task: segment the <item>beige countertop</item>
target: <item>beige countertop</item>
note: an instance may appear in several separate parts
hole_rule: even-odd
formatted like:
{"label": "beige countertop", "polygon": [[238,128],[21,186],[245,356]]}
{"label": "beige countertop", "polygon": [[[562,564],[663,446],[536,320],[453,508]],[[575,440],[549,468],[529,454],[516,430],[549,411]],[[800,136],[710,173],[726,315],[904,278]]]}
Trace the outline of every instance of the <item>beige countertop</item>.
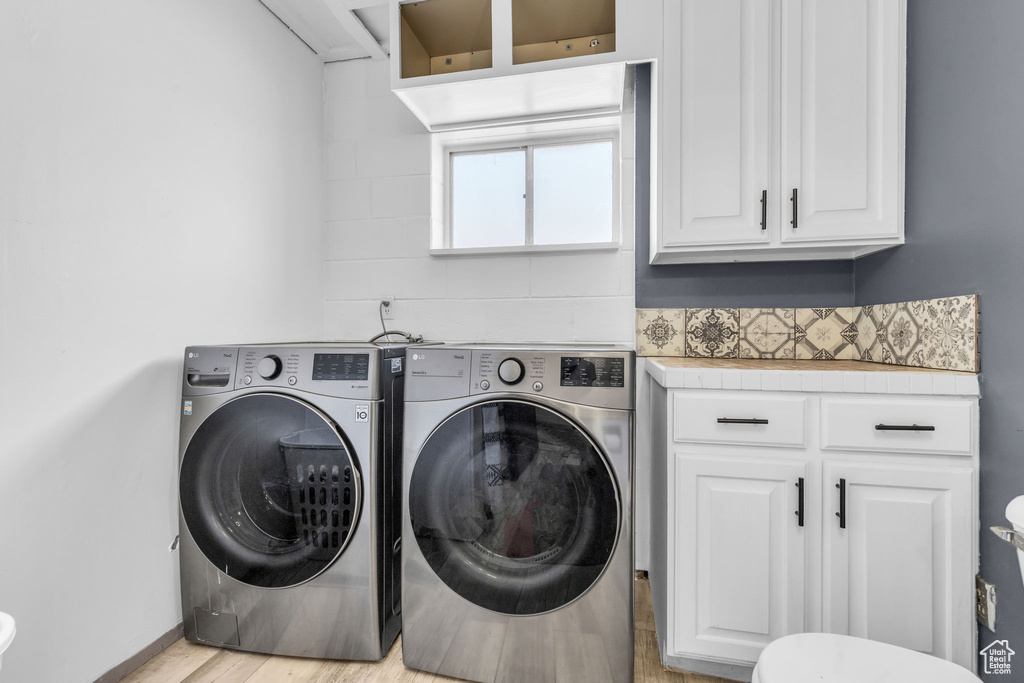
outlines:
{"label": "beige countertop", "polygon": [[724,359],[664,357],[647,357],[642,359],[647,374],[661,386],[672,389],[701,389],[787,391],[830,393],[896,394],[976,397],[980,395],[978,376],[974,373],[921,368],[849,360],[845,361]]}
{"label": "beige countertop", "polygon": [[975,373],[895,365],[854,360],[779,360],[662,357],[651,357],[647,360],[657,362],[666,368],[692,368],[785,371],[852,372],[868,372],[935,373],[963,376],[974,376]]}

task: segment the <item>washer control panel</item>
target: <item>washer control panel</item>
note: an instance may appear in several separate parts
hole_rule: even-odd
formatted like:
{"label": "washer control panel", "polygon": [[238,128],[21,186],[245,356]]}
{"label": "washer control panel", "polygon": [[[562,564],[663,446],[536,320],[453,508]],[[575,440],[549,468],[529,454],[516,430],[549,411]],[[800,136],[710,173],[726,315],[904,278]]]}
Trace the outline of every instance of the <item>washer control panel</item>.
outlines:
{"label": "washer control panel", "polygon": [[405,359],[404,346],[385,350],[374,345],[342,342],[275,344],[227,347],[221,346],[190,346],[185,349],[182,396],[195,396],[236,390],[279,389],[299,391],[340,398],[375,400],[382,398],[383,381],[398,374],[405,375]]}
{"label": "washer control panel", "polygon": [[241,347],[238,351],[238,366],[235,388],[280,387],[345,398],[373,399],[380,390],[379,382],[371,367],[381,362],[376,350],[364,347],[348,349],[338,347],[312,345],[306,346],[259,346]]}
{"label": "washer control panel", "polygon": [[243,386],[262,385],[269,383],[287,385],[288,379],[292,377],[298,378],[303,358],[302,353],[296,349],[282,349],[243,347],[239,353],[239,366],[238,379]]}

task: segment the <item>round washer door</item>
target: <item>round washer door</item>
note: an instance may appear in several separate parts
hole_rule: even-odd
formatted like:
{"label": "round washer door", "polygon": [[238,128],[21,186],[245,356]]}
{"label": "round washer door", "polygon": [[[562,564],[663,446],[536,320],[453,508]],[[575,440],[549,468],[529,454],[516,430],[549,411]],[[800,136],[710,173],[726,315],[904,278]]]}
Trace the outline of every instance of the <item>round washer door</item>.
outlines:
{"label": "round washer door", "polygon": [[183,456],[180,472],[180,502],[185,522],[199,549],[222,573],[247,584],[265,588],[281,588],[296,585],[319,575],[344,551],[359,514],[361,483],[351,450],[336,425],[312,406],[287,396],[256,393],[231,400],[213,412],[195,432]]}
{"label": "round washer door", "polygon": [[450,417],[429,436],[417,457],[409,488],[409,515],[415,539],[426,561],[439,578],[460,596],[481,607],[503,614],[524,615],[543,613],[563,607],[582,595],[597,581],[612,556],[620,523],[620,500],[615,482],[605,459],[582,429],[554,411],[537,404],[509,400],[487,402],[468,407]]}

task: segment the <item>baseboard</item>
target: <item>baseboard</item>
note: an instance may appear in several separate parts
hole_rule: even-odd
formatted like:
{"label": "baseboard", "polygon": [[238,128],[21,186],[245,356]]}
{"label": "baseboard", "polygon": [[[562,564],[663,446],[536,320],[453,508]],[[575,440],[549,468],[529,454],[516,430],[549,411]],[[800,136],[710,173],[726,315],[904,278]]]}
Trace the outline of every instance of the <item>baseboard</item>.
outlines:
{"label": "baseboard", "polygon": [[133,672],[158,654],[183,637],[184,633],[183,623],[179,623],[171,629],[128,659],[114,667],[97,679],[94,683],[116,683]]}
{"label": "baseboard", "polygon": [[753,665],[744,665],[672,656],[663,657],[664,663],[668,669],[682,673],[694,673],[742,682],[750,682],[753,671]]}

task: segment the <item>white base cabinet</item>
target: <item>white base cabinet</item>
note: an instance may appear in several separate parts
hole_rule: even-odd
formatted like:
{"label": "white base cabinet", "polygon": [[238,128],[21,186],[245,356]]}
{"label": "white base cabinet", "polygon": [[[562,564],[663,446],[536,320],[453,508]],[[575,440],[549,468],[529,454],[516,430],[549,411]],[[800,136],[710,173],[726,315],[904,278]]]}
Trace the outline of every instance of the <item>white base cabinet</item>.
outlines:
{"label": "white base cabinet", "polygon": [[[663,431],[652,435],[653,459],[665,458],[665,477],[653,483],[666,489],[652,493],[652,517],[664,516],[664,525],[653,523],[652,560],[665,563],[651,572],[661,578],[654,599],[666,603],[660,637],[664,663],[700,671],[721,674],[724,665],[751,667],[766,644],[786,634],[817,631],[847,634],[895,644],[975,668],[974,575],[977,569],[977,400],[926,397],[830,396],[815,393],[666,389],[652,382],[652,405],[667,411],[652,422]],[[913,421],[899,422],[901,415],[913,415]]]}
{"label": "white base cabinet", "polygon": [[785,459],[773,460],[684,455],[676,455],[675,493],[690,514],[675,515],[675,558],[677,589],[675,594],[674,649],[679,652],[698,653],[725,659],[755,660],[763,647],[779,636],[804,630],[806,587],[805,577],[806,535],[793,521],[799,495],[793,483],[809,475],[806,461]]}
{"label": "white base cabinet", "polygon": [[886,642],[967,665],[976,660],[972,641],[956,630],[972,627],[974,563],[972,559],[972,468],[966,467],[868,465],[847,461],[827,461],[823,468],[823,488],[830,504],[825,511],[829,530],[824,536],[823,563],[823,630]]}

